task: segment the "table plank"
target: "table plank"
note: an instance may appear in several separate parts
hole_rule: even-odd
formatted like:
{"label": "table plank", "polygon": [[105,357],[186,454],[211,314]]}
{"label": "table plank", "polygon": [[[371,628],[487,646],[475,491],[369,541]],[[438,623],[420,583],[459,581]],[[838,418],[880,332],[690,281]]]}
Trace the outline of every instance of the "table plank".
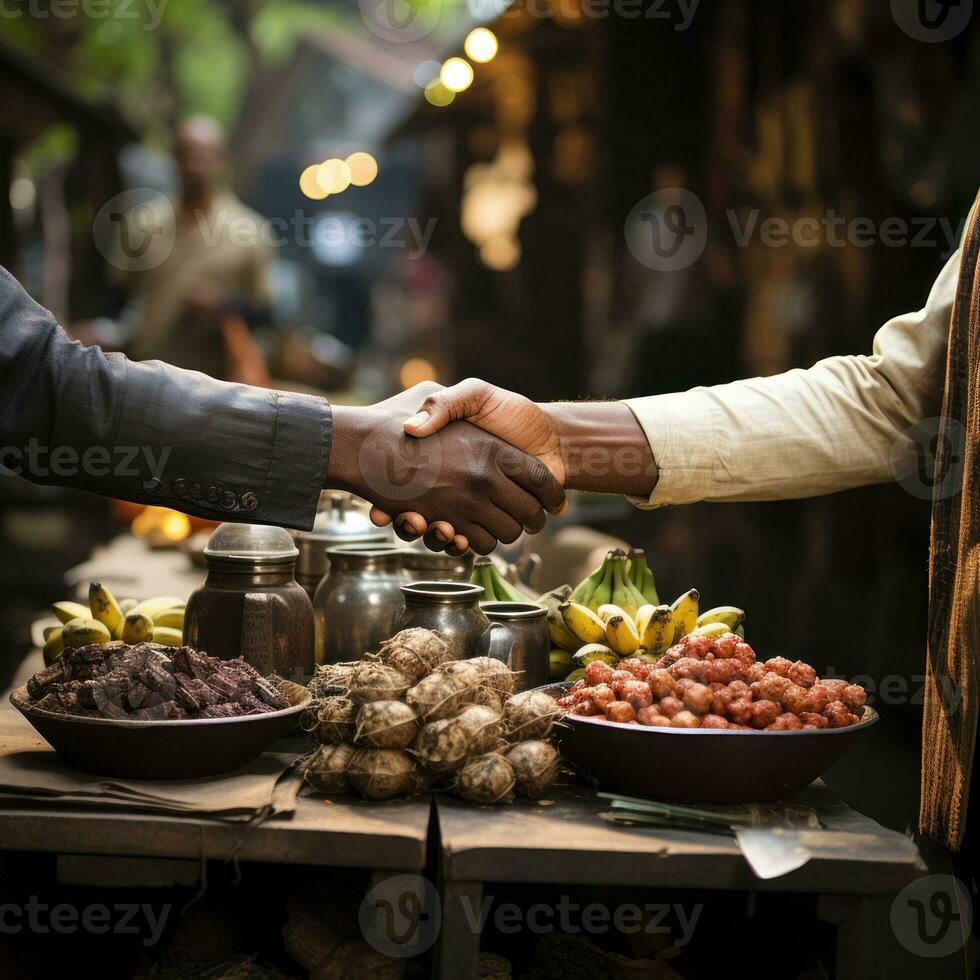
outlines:
{"label": "table plank", "polygon": [[[51,804],[0,802],[0,850],[34,851],[155,857],[228,859],[236,855],[240,860],[328,866],[369,867],[379,869],[421,870],[425,865],[431,802],[428,797],[380,802],[337,796],[328,801],[319,796],[301,796],[291,818],[274,818],[252,829],[194,817],[170,816]],[[0,754],[12,751],[53,751],[3,695],[0,705]],[[38,653],[27,659],[36,670],[41,666]]]}
{"label": "table plank", "polygon": [[562,787],[549,792],[552,806],[540,806],[534,801],[520,801],[511,806],[477,809],[447,797],[437,797],[438,828],[441,836],[443,873],[448,881],[486,881],[582,883],[723,889],[749,889],[871,895],[892,893],[927,871],[916,846],[901,834],[886,829],[835,799],[826,786],[818,782],[794,802],[816,806],[826,829],[803,832],[802,839],[815,856],[798,871],[766,882],[751,873],[733,838],[679,830],[614,825],[598,818],[609,805],[584,788]]}

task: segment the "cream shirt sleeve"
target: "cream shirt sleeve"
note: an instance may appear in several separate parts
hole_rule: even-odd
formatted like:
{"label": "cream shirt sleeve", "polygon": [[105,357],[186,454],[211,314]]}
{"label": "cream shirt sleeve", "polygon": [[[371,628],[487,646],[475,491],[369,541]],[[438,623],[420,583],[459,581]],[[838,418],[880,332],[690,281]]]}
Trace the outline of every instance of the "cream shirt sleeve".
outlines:
{"label": "cream shirt sleeve", "polygon": [[957,251],[942,270],[922,311],[892,318],[876,334],[871,355],[830,357],[809,368],[680,393],[626,400],[644,430],[659,468],[659,482],[649,499],[633,499],[642,508],[701,501],[757,501],[815,496],[894,479],[916,461],[912,425],[937,416],[941,408],[949,326],[960,261]]}

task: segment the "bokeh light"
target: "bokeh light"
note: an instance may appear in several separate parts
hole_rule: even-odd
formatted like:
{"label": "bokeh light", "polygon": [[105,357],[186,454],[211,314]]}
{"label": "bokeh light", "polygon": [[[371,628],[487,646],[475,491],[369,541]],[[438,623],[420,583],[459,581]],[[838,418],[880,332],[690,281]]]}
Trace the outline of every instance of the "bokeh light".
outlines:
{"label": "bokeh light", "polygon": [[433,81],[438,78],[441,69],[441,65],[438,61],[428,60],[418,65],[414,72],[413,77],[415,82],[419,87],[424,89]]}
{"label": "bokeh light", "polygon": [[12,181],[9,190],[9,198],[10,206],[15,210],[22,210],[33,206],[36,200],[36,186],[30,178],[22,177]]}
{"label": "bokeh light", "polygon": [[366,152],[360,151],[352,154],[345,160],[350,172],[350,182],[353,186],[362,187],[371,184],[377,176],[379,170],[378,163],[372,155]]}
{"label": "bokeh light", "polygon": [[521,253],[520,245],[516,238],[503,235],[497,235],[487,240],[480,246],[479,255],[482,262],[489,268],[495,271],[507,271],[516,267],[520,261]]}
{"label": "bokeh light", "polygon": [[399,377],[401,385],[405,390],[425,381],[435,381],[437,377],[437,371],[433,364],[425,358],[419,357],[408,358],[401,368]]}
{"label": "bokeh light", "polygon": [[299,185],[302,192],[305,196],[313,200],[323,200],[329,195],[318,183],[317,176],[320,164],[315,164],[305,169],[300,176]]}
{"label": "bokeh light", "polygon": [[320,187],[328,194],[337,194],[342,192],[350,186],[351,180],[351,169],[345,161],[335,158],[331,158],[320,165],[318,169],[316,179]]}
{"label": "bokeh light", "polygon": [[452,103],[455,98],[455,93],[446,88],[438,78],[430,82],[426,87],[424,93],[425,98],[430,104],[440,107],[445,107]]}
{"label": "bokeh light", "polygon": [[440,80],[445,88],[452,92],[461,92],[467,89],[472,83],[474,76],[473,68],[465,59],[458,57],[451,57],[445,61],[440,72]]}
{"label": "bokeh light", "polygon": [[467,56],[473,61],[479,63],[486,63],[493,59],[498,51],[498,42],[496,36],[490,29],[480,27],[470,32],[464,43],[464,49]]}

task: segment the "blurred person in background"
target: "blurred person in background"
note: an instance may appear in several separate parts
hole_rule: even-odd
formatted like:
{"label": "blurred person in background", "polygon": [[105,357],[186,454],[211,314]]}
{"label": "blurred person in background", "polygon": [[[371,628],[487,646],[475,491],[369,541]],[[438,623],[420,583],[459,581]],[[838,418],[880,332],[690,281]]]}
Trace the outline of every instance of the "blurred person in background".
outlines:
{"label": "blurred person in background", "polygon": [[269,252],[261,236],[262,218],[239,200],[226,183],[228,162],[224,131],[218,122],[206,116],[191,117],[179,125],[174,135],[174,156],[179,182],[180,197],[173,203],[163,199],[151,203],[153,233],[173,242],[172,252],[158,265],[120,277],[132,290],[136,327],[128,351],[137,361],[152,358],[228,380],[268,387],[270,379],[263,355],[251,335],[248,325],[270,321],[270,299],[268,279]]}

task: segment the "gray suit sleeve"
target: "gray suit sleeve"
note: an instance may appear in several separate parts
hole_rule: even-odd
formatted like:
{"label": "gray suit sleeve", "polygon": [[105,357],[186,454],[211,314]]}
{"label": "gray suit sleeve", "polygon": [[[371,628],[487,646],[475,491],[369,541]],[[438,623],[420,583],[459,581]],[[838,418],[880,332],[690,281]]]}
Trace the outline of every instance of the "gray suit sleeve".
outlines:
{"label": "gray suit sleeve", "polygon": [[141,503],[172,507],[204,518],[311,528],[331,449],[332,417],[329,402],[316,397],[222,382],[158,362],[138,362],[69,340],[52,315],[31,300],[14,278],[0,267],[0,466],[39,484],[67,486]]}

